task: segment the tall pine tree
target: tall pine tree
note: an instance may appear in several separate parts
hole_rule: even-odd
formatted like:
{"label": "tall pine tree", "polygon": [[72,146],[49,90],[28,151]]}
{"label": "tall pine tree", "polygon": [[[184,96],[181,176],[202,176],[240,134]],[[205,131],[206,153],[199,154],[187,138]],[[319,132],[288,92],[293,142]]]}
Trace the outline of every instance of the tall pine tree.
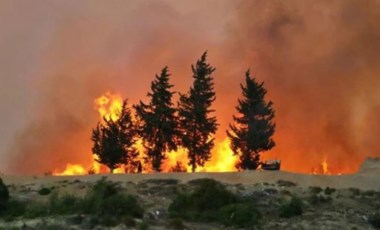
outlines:
{"label": "tall pine tree", "polygon": [[135,163],[135,160],[138,155],[138,152],[134,145],[136,141],[137,135],[135,126],[132,120],[131,112],[127,105],[127,99],[123,103],[119,116],[117,120],[103,118],[103,123],[99,122],[97,126],[93,131],[91,139],[94,143],[92,151],[98,158],[98,162],[105,165],[109,168],[111,173],[117,168],[121,166],[122,164],[127,166]]}
{"label": "tall pine tree", "polygon": [[174,86],[169,83],[170,74],[168,72],[168,67],[162,68],[161,75],[156,75],[154,80],[151,84],[151,91],[147,95],[151,100],[148,105],[140,101],[140,104],[135,106],[137,116],[141,122],[140,131],[140,135],[143,139],[146,152],[145,163],[149,162],[152,164],[152,168],[156,171],[161,171],[162,161],[166,158],[165,153],[166,151],[177,150],[177,141],[178,133],[176,111],[172,102],[172,97],[174,93],[169,90]]}
{"label": "tall pine tree", "polygon": [[192,171],[194,172],[197,166],[203,166],[205,162],[209,160],[211,156],[211,150],[214,146],[214,139],[213,134],[215,134],[218,125],[215,117],[210,117],[209,113],[215,111],[210,108],[215,99],[214,87],[212,74],[216,69],[206,62],[207,52],[205,52],[197,62],[195,66],[192,65],[193,78],[194,80],[193,85],[187,94],[180,94],[180,99],[178,104],[181,132],[182,145],[188,149],[188,155],[189,163],[192,167]]}
{"label": "tall pine tree", "polygon": [[241,85],[243,96],[243,98],[238,100],[238,105],[236,108],[239,114],[238,116],[232,116],[235,124],[230,126],[231,131],[227,131],[227,134],[231,141],[231,147],[235,155],[239,156],[239,160],[236,166],[239,169],[257,169],[260,162],[260,154],[265,151],[269,150],[275,146],[275,143],[272,138],[275,130],[275,124],[273,120],[275,113],[272,107],[272,101],[266,102],[265,97],[267,92],[263,85],[265,83],[258,83],[255,78],[251,78],[249,70],[246,73],[245,86]]}

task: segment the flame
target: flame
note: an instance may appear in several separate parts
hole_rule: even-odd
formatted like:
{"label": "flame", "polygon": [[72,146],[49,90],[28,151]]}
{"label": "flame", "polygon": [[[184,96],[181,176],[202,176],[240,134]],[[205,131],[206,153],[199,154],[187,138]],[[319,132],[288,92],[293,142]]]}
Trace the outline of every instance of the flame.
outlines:
{"label": "flame", "polygon": [[[216,142],[209,161],[202,167],[197,167],[195,172],[228,172],[237,171],[235,165],[238,159],[233,153],[230,147],[230,140],[226,138],[221,141]],[[94,107],[96,111],[98,111],[100,119],[112,120],[115,121],[119,118],[123,102],[121,94],[115,94],[107,92],[94,100]],[[91,174],[108,173],[109,171],[107,167],[99,163],[96,155],[89,153],[91,158],[88,165],[75,164],[69,163],[67,164],[65,169],[61,170],[54,170],[52,175],[80,175]],[[162,172],[171,172],[178,162],[184,167],[187,172],[191,172],[191,168],[188,164],[187,150],[181,147],[176,151],[165,152],[167,158],[163,161],[162,168]],[[343,172],[349,171],[351,169],[331,167],[327,160],[326,156],[324,156],[317,167],[312,169],[312,174],[316,174],[329,175],[336,174],[340,175]],[[143,145],[143,141],[139,139],[135,146],[140,153],[137,160],[139,160],[142,164],[144,161],[144,154],[145,150]],[[120,167],[114,170],[114,173],[125,173],[131,169],[122,164]],[[152,172],[151,166],[148,164],[143,164],[143,173]]]}
{"label": "flame", "polygon": [[122,97],[118,94],[113,94],[109,92],[108,92],[96,99],[95,100],[95,108],[99,113],[101,119],[111,120],[115,121],[119,119],[120,113],[123,103]]}
{"label": "flame", "polygon": [[59,176],[68,175],[83,175],[87,173],[87,172],[82,165],[76,164],[72,164],[68,163],[64,171],[60,172],[59,172],[56,170],[51,174]]}
{"label": "flame", "polygon": [[322,160],[319,164],[318,167],[313,168],[312,170],[312,174],[317,175],[341,175],[343,171],[344,172],[352,170],[353,169],[345,168],[345,169],[337,167],[332,167],[331,164],[329,164],[326,158],[326,156],[324,156]]}

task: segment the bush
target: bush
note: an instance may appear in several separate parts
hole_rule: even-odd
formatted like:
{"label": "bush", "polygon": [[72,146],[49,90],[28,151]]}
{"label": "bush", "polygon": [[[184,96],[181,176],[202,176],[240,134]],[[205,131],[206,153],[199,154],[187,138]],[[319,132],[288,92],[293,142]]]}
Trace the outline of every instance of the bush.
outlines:
{"label": "bush", "polygon": [[57,193],[52,193],[51,197],[50,198],[50,204],[49,202],[51,214],[71,214],[81,212],[83,205],[83,199],[74,196],[69,194],[64,194],[64,195],[60,197]]}
{"label": "bush", "polygon": [[171,219],[169,223],[169,227],[172,229],[177,230],[184,230],[185,228],[184,224],[183,223],[182,219],[178,218],[173,218],[175,219]]}
{"label": "bush", "polygon": [[51,192],[52,191],[48,188],[44,187],[38,190],[38,194],[45,196],[45,195],[49,195]]}
{"label": "bush", "polygon": [[143,216],[143,208],[138,204],[138,200],[134,196],[118,193],[119,190],[115,184],[109,181],[102,179],[95,184],[92,190],[88,192],[83,202],[83,212],[90,214],[94,214],[103,216],[107,216],[107,215],[120,217],[125,215],[140,218]]}
{"label": "bush", "polygon": [[372,226],[376,228],[380,228],[380,212],[378,212],[376,213],[371,216],[370,215],[369,222]]}
{"label": "bush", "polygon": [[237,201],[237,199],[232,193],[225,189],[225,187],[217,181],[209,179],[201,179],[199,180],[188,182],[196,186],[194,192],[187,194],[180,194],[174,199],[172,203],[169,207],[169,212],[172,218],[180,217],[186,219],[192,220],[207,221],[216,219],[216,211],[220,208],[227,205],[231,204]]}
{"label": "bush", "polygon": [[9,192],[7,186],[4,184],[2,179],[0,177],[0,212],[6,208],[8,200],[9,200]]}
{"label": "bush", "polygon": [[3,215],[9,218],[12,217],[12,218],[16,217],[20,217],[20,216],[24,215],[24,214],[26,210],[26,204],[23,202],[16,200],[12,200],[12,199],[8,201],[6,209],[4,209]]}
{"label": "bush", "polygon": [[332,198],[330,197],[322,196],[324,195],[313,194],[313,195],[309,197],[309,203],[313,205],[315,205],[323,203],[327,203],[332,201]]}
{"label": "bush", "polygon": [[318,194],[324,190],[320,187],[316,186],[310,186],[309,189],[312,194]]}
{"label": "bush", "polygon": [[349,189],[351,192],[353,196],[357,196],[361,194],[361,193],[360,189],[356,188],[349,188]]}
{"label": "bush", "polygon": [[336,189],[334,188],[326,187],[324,191],[324,192],[326,195],[330,195],[336,191]]}
{"label": "bush", "polygon": [[24,214],[23,217],[30,218],[35,218],[39,217],[46,216],[49,214],[49,206],[45,204],[38,203],[34,203],[27,206]]}
{"label": "bush", "polygon": [[291,201],[280,206],[280,217],[289,218],[295,216],[301,215],[303,212],[303,205],[302,201],[298,198],[296,197],[292,197]]}
{"label": "bush", "polygon": [[371,196],[372,197],[376,195],[378,193],[374,190],[368,190],[364,192],[363,191],[363,195],[367,196]]}
{"label": "bush", "polygon": [[140,230],[148,230],[149,229],[149,225],[145,222],[141,222],[140,224],[139,222],[137,229]]}
{"label": "bush", "polygon": [[244,203],[239,203],[241,204],[233,204],[223,207],[219,210],[219,215],[218,217],[220,222],[227,226],[237,226],[241,228],[246,227],[253,226],[257,225],[259,220],[261,216],[259,212],[252,205]]}
{"label": "bush", "polygon": [[186,193],[178,194],[169,207],[169,213],[172,218],[182,218],[193,221],[202,221],[200,222],[216,221],[229,226],[233,225],[236,226],[245,227],[252,226],[258,223],[260,216],[259,212],[255,209],[251,200],[241,200],[229,191],[220,183],[214,180],[208,179],[201,179],[199,180],[190,181],[189,183],[195,186],[194,191],[190,193]]}

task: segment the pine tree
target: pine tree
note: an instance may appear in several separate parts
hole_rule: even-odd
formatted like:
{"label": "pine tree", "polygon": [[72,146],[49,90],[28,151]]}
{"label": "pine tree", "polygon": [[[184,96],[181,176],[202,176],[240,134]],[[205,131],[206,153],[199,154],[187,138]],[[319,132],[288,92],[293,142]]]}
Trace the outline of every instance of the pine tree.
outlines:
{"label": "pine tree", "polygon": [[93,131],[91,139],[94,143],[92,150],[93,154],[97,155],[99,163],[106,165],[110,170],[111,173],[122,164],[127,165],[133,164],[138,154],[138,152],[134,145],[136,141],[136,129],[133,123],[130,109],[127,106],[127,100],[125,100],[119,115],[119,119],[115,120],[103,118],[103,123],[99,122],[97,126]]}
{"label": "pine tree", "polygon": [[174,86],[169,83],[169,76],[168,67],[164,67],[162,70],[160,75],[156,75],[154,80],[151,84],[151,91],[146,95],[152,99],[148,104],[144,104],[141,100],[139,105],[135,105],[136,113],[137,116],[141,122],[140,131],[140,135],[143,139],[144,145],[146,152],[145,163],[151,162],[152,168],[156,171],[161,171],[162,161],[166,158],[165,153],[166,151],[177,150],[177,140],[178,133],[176,112],[176,108],[174,108],[172,101],[172,97],[174,93],[169,90]]}
{"label": "pine tree", "polygon": [[187,94],[180,94],[180,99],[178,104],[181,132],[182,145],[188,149],[188,155],[189,163],[192,167],[192,171],[194,172],[197,166],[204,166],[204,163],[210,159],[211,155],[211,150],[214,146],[214,140],[213,136],[216,132],[218,125],[216,121],[216,117],[209,117],[208,114],[215,111],[210,108],[215,99],[214,87],[212,74],[216,69],[206,62],[207,52],[205,52],[195,65],[192,65],[193,78],[194,80],[193,85]]}
{"label": "pine tree", "polygon": [[235,155],[239,156],[239,161],[236,166],[239,169],[257,169],[260,162],[260,154],[265,151],[269,150],[275,146],[275,143],[272,138],[275,130],[275,125],[273,120],[275,113],[272,107],[272,101],[266,102],[265,97],[267,92],[262,85],[265,83],[258,83],[255,78],[251,78],[249,70],[246,73],[245,86],[241,85],[243,95],[243,99],[238,99],[238,105],[236,108],[240,116],[232,116],[235,124],[230,126],[231,131],[227,131],[227,134],[231,141],[231,147]]}

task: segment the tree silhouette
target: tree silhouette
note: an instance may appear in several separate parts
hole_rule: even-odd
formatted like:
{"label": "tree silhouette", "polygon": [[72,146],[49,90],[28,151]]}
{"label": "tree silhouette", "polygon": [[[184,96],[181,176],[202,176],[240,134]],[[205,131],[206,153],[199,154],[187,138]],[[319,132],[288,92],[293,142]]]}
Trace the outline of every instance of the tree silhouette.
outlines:
{"label": "tree silhouette", "polygon": [[180,99],[178,104],[181,132],[182,145],[188,149],[188,153],[189,163],[192,167],[192,171],[194,172],[197,166],[203,166],[205,162],[209,160],[211,154],[210,152],[214,145],[214,141],[213,134],[215,134],[218,125],[215,117],[210,117],[207,115],[215,110],[210,109],[210,108],[215,99],[214,87],[212,74],[215,70],[215,68],[211,66],[206,62],[207,52],[205,52],[197,62],[195,66],[192,65],[193,78],[194,80],[193,85],[187,94],[180,94]]}
{"label": "tree silhouette", "polygon": [[174,93],[169,90],[174,86],[169,83],[169,78],[168,67],[164,67],[162,70],[160,75],[156,75],[151,84],[151,91],[147,95],[151,100],[148,104],[144,104],[141,100],[139,105],[135,105],[136,113],[137,116],[141,122],[139,129],[140,136],[143,138],[144,146],[146,151],[145,163],[151,162],[152,168],[156,171],[161,171],[162,161],[166,158],[165,153],[166,151],[177,150],[177,140],[178,133],[176,111],[172,102],[172,97]]}
{"label": "tree silhouette", "polygon": [[111,173],[122,164],[126,165],[133,164],[139,152],[133,146],[136,141],[136,128],[132,121],[131,112],[127,105],[127,99],[123,103],[122,108],[119,114],[119,118],[115,120],[103,118],[103,123],[99,122],[97,126],[92,133],[92,140],[94,143],[92,150],[93,154],[98,156],[97,162],[105,165],[109,168]]}
{"label": "tree silhouette", "polygon": [[260,153],[269,150],[275,146],[275,143],[272,138],[275,130],[275,125],[272,121],[275,115],[271,100],[267,103],[265,100],[266,91],[263,86],[264,83],[258,83],[255,78],[251,78],[249,70],[246,73],[245,86],[241,85],[243,98],[238,100],[238,105],[236,108],[239,114],[238,116],[232,116],[235,124],[230,126],[231,131],[227,131],[227,134],[231,141],[231,147],[235,155],[239,155],[239,161],[236,166],[239,169],[257,169],[260,162]]}

